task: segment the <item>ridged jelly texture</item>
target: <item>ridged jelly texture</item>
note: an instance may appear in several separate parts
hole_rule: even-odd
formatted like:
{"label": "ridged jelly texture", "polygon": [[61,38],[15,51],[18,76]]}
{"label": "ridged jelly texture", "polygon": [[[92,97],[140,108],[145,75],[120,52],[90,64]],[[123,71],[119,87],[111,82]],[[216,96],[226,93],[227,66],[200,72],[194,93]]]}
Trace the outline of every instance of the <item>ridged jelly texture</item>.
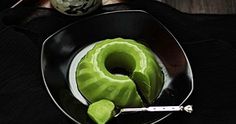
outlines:
{"label": "ridged jelly texture", "polygon": [[[137,86],[141,92],[145,99],[150,104],[154,101],[159,94],[162,88],[163,84],[163,74],[160,67],[157,62],[155,57],[149,49],[143,45],[133,40],[129,39],[116,38],[114,39],[109,39],[98,42],[85,56],[78,64],[76,74],[77,84],[80,91],[86,98],[86,99],[92,103],[98,101],[102,99],[106,99],[112,101],[116,106],[121,107],[138,107],[143,106],[143,101],[140,96],[137,90]],[[116,67],[124,66],[129,72],[130,70],[130,75],[118,75],[110,73],[107,68],[105,64],[110,64],[110,66],[118,66]],[[112,58],[111,62],[108,61],[109,57]]]}

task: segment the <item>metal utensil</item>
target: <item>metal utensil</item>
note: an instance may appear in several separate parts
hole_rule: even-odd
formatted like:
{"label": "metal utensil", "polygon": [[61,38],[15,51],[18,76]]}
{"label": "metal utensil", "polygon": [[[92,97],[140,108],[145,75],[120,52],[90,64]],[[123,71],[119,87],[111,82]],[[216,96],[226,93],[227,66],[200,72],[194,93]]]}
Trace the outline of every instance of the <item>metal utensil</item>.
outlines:
{"label": "metal utensil", "polygon": [[10,8],[14,8],[23,2],[23,0],[20,0],[18,1],[11,6]]}
{"label": "metal utensil", "polygon": [[117,111],[114,117],[118,117],[119,115],[123,113],[138,112],[146,111],[147,112],[169,112],[180,111],[184,111],[188,113],[192,113],[193,109],[192,105],[189,105],[185,106],[153,106],[149,107],[135,108],[125,108],[118,110],[118,113]]}

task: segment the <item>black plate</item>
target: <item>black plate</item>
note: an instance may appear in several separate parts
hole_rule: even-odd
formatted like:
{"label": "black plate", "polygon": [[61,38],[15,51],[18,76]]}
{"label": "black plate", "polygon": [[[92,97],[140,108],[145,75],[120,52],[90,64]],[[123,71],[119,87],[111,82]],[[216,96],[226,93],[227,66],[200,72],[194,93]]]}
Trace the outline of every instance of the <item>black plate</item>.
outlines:
{"label": "black plate", "polygon": [[[167,105],[182,105],[188,98],[192,92],[193,88],[193,80],[191,68],[187,58],[183,50],[178,42],[170,32],[155,18],[146,12],[138,10],[128,10],[124,11],[118,11],[105,13],[93,16],[69,25],[50,36],[44,43],[42,47],[41,63],[42,73],[46,88],[52,99],[61,111],[75,122],[85,124],[93,123],[86,113],[88,107],[75,98],[70,89],[69,84],[69,79],[68,79],[70,64],[77,53],[85,47],[97,41],[106,39],[119,37],[133,39],[141,42],[150,48],[153,52],[157,54],[165,66],[171,78],[170,82],[165,84],[162,93],[153,105],[158,106]],[[123,124],[155,123],[165,118],[172,113],[168,112],[149,113],[144,112],[140,113],[125,114],[111,120],[109,123]]]}

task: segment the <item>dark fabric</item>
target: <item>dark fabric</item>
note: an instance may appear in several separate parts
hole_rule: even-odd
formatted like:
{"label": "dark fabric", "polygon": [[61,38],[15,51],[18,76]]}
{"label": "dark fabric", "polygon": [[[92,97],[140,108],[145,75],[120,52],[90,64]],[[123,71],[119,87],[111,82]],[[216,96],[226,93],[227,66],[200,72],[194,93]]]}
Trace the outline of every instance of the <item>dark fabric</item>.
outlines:
{"label": "dark fabric", "polygon": [[[236,52],[235,48],[236,42],[236,15],[195,15],[182,13],[164,4],[150,0],[138,0],[125,4],[110,5],[99,9],[96,13],[124,9],[141,9],[150,13],[162,22],[176,37],[185,51],[188,57],[192,67],[194,78],[194,92],[186,104],[194,104],[194,111],[192,114],[180,113],[176,113],[159,123],[162,124],[236,124],[235,113],[236,109],[233,105],[236,105],[236,84],[234,80],[236,68]],[[72,123],[54,104],[47,93],[42,80],[40,69],[40,52],[42,43],[46,37],[62,27],[82,17],[67,17],[53,10],[40,8],[36,9],[23,7],[12,10],[6,10],[1,12],[0,16],[1,20],[0,25],[0,111],[0,124],[29,123],[55,123],[68,124]]]}

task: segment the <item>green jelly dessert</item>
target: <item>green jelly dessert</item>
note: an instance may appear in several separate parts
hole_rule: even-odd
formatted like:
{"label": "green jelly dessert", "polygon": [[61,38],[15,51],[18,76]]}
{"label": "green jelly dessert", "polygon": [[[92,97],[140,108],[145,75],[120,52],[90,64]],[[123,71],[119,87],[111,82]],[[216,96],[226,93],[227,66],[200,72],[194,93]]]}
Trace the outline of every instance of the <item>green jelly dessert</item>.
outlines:
{"label": "green jelly dessert", "polygon": [[115,106],[111,101],[103,99],[104,100],[101,100],[91,104],[89,107],[87,112],[89,116],[92,120],[98,124],[104,124],[108,121],[113,117],[114,113]]}
{"label": "green jelly dessert", "polygon": [[[145,46],[131,39],[116,38],[114,39],[109,39],[101,41],[96,43],[94,47],[82,58],[77,67],[76,75],[76,79],[79,90],[86,99],[91,103],[93,103],[102,99],[106,99],[112,101],[118,108],[127,107],[143,107],[144,101],[148,102],[145,104],[150,104],[155,101],[161,90],[163,85],[163,74],[160,67],[157,62],[154,54]],[[115,73],[117,69],[123,70],[126,73]],[[143,101],[141,96],[144,96]]]}

